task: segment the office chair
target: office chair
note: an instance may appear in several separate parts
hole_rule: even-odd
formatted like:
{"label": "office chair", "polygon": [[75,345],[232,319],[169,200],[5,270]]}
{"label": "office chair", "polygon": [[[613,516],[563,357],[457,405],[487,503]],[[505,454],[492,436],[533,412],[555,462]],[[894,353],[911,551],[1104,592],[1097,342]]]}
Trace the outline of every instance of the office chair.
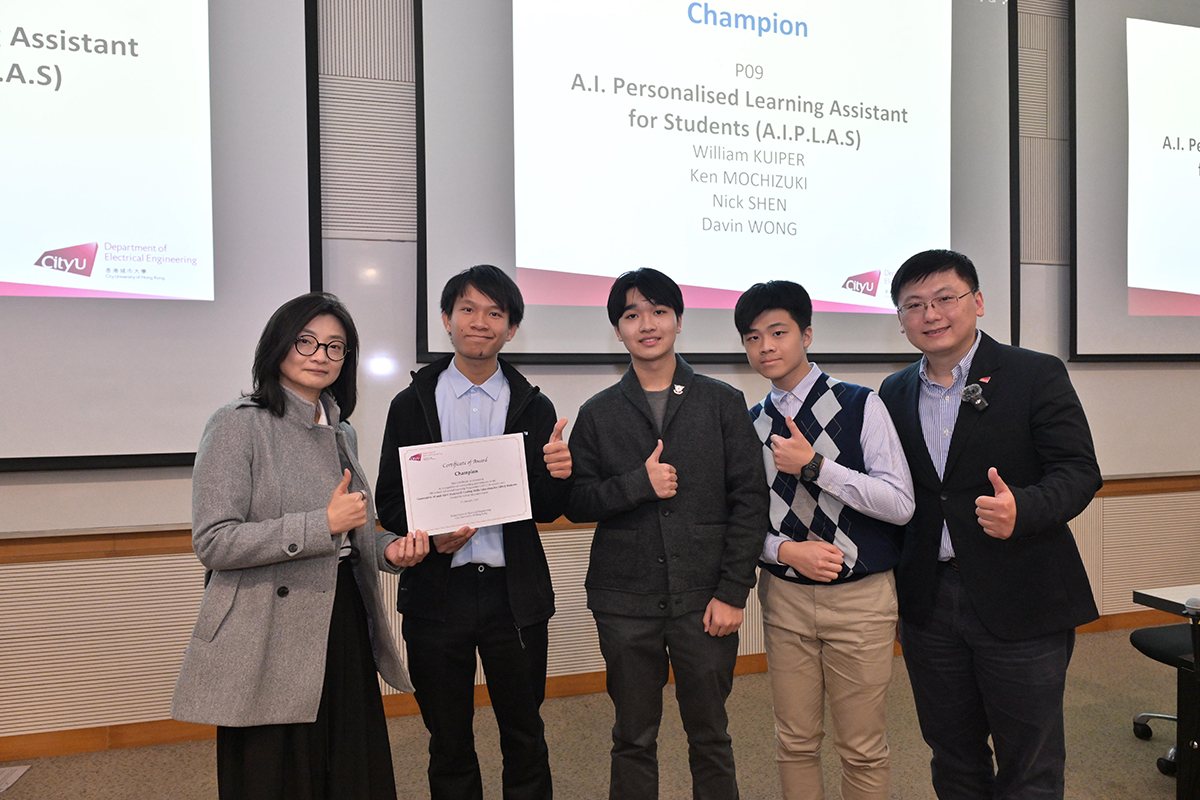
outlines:
{"label": "office chair", "polygon": [[[1189,621],[1183,623],[1136,629],[1130,635],[1130,643],[1145,656],[1177,669],[1193,670],[1193,664],[1189,657],[1193,654]],[[1133,732],[1138,739],[1148,740],[1154,735],[1148,720],[1155,719],[1177,721],[1177,717],[1171,714],[1143,713],[1134,717]],[[1157,758],[1157,769],[1164,775],[1174,775],[1176,770],[1176,747],[1171,747],[1166,757]]]}

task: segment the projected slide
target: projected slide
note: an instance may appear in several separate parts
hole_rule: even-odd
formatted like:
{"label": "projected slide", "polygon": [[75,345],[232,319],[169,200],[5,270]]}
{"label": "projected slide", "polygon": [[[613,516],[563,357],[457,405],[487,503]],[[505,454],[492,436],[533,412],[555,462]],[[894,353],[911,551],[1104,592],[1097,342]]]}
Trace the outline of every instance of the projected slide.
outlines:
{"label": "projected slide", "polygon": [[0,148],[4,153],[3,190],[0,194],[0,296],[21,296],[213,299],[213,228],[209,94],[208,5],[206,0],[7,0],[0,8]]}
{"label": "projected slide", "polygon": [[808,287],[818,311],[894,313],[887,290],[893,270],[914,252],[951,243],[951,0],[870,4],[868,15],[858,3],[646,2],[617,0],[602,5],[513,0],[513,94],[516,268],[526,300],[532,304],[579,305],[602,301],[611,277],[636,266],[655,266],[690,288],[689,307],[728,308],[752,281],[791,278]]}
{"label": "projected slide", "polygon": [[1127,19],[1128,118],[1128,262],[1129,314],[1138,315],[1200,315],[1200,156],[1200,106],[1195,99],[1200,80],[1200,28],[1136,19]]}

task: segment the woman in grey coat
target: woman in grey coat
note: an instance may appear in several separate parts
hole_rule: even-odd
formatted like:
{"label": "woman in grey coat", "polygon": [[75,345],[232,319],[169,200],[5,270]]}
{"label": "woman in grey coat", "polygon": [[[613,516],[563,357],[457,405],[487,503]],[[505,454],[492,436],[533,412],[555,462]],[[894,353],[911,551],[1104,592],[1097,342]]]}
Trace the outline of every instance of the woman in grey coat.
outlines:
{"label": "woman in grey coat", "polygon": [[356,435],[347,422],[356,400],[357,332],[347,309],[332,295],[313,292],[283,304],[267,323],[254,356],[254,392],[219,409],[206,425],[193,472],[193,547],[210,575],[177,684],[172,710],[175,719],[218,725],[217,763],[221,799],[396,798],[391,756],[376,671],[399,690],[412,691],[406,669],[385,617],[378,570],[394,571],[419,562],[428,552],[428,538],[419,532],[388,543],[377,537],[369,485],[358,461]]}

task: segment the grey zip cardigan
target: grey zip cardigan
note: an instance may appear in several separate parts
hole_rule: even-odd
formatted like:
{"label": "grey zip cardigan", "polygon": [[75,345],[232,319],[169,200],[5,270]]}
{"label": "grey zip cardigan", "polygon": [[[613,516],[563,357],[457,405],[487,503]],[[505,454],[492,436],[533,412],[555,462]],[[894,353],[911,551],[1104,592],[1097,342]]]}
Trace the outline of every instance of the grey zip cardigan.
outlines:
{"label": "grey zip cardigan", "polygon": [[326,508],[343,471],[338,452],[347,457],[353,474],[349,490],[367,492],[368,523],[350,532],[350,540],[361,556],[353,571],[370,619],[371,642],[377,668],[387,682],[401,691],[413,691],[402,657],[387,624],[379,577],[385,543],[377,534],[369,487],[357,458],[357,435],[348,423],[339,422],[339,408],[328,393],[322,396],[330,426],[315,425],[313,405],[287,389],[286,408],[282,419],[244,397],[223,407],[207,422],[193,472],[193,545],[199,560],[212,571],[176,686],[171,716],[183,721],[235,727],[315,721],[322,693],[328,632],[335,594],[340,537],[330,536]]}

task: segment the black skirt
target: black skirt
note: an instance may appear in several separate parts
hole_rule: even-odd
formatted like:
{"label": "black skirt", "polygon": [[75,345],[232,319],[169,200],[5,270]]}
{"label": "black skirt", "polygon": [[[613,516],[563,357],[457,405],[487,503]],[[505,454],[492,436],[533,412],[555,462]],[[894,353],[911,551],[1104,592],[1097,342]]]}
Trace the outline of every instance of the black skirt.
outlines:
{"label": "black skirt", "polygon": [[220,800],[396,800],[396,791],[388,734],[368,630],[368,617],[348,559],[339,563],[336,594],[330,623],[323,691],[315,722],[245,727],[219,727],[217,733],[217,767]]}

